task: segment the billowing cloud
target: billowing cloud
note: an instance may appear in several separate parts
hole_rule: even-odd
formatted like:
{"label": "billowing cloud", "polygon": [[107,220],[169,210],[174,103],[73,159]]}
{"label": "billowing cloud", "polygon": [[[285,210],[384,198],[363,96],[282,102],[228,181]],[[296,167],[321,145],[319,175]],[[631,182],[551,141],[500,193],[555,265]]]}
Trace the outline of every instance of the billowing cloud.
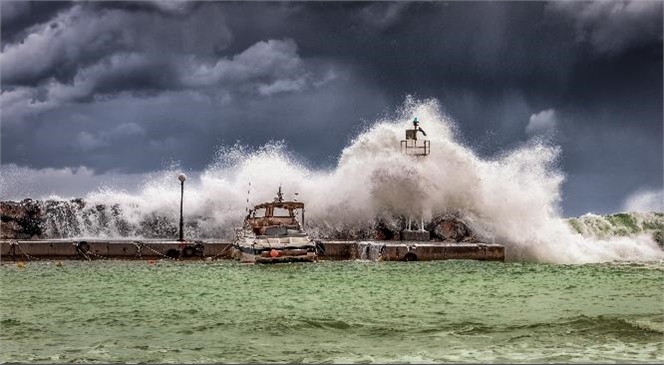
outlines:
{"label": "billowing cloud", "polygon": [[579,41],[588,42],[600,53],[618,53],[628,48],[662,40],[662,2],[645,0],[609,0],[607,1],[554,1],[549,3],[550,8],[555,12],[559,12],[574,20]]}
{"label": "billowing cloud", "polygon": [[361,21],[376,27],[379,29],[384,30],[397,23],[405,13],[410,4],[404,0],[400,2],[378,2],[372,3],[365,7],[359,9],[357,15]]}
{"label": "billowing cloud", "polygon": [[555,131],[557,123],[557,118],[556,113],[554,109],[547,109],[535,114],[532,114],[526,127],[525,128],[525,132],[529,135],[550,135]]}
{"label": "billowing cloud", "polygon": [[[65,12],[61,13],[48,22],[35,25],[27,30],[27,35],[19,42],[8,44],[4,44],[0,58],[3,76],[3,86],[34,86],[43,81],[54,78],[67,83],[76,75],[78,68],[95,62],[120,48],[125,47],[128,39],[123,36],[122,24],[124,20],[119,13],[109,14],[96,19],[89,18],[81,6],[75,6]],[[36,62],[24,62],[28,60],[40,60]]]}
{"label": "billowing cloud", "polygon": [[167,13],[180,14],[186,13],[194,7],[195,2],[188,0],[147,0],[147,2],[152,4],[156,8],[162,11]]}
{"label": "billowing cloud", "polygon": [[94,98],[125,92],[141,95],[158,93],[170,90],[194,89],[202,92],[227,93],[251,93],[266,96],[282,92],[292,92],[304,90],[308,87],[320,87],[334,78],[334,70],[324,66],[307,66],[297,53],[297,45],[291,40],[270,40],[258,42],[239,54],[229,58],[222,58],[212,65],[196,62],[195,57],[189,57],[186,61],[170,63],[166,60],[150,58],[143,53],[120,53],[114,54],[89,67],[79,69],[71,82],[59,82],[53,79],[35,88],[23,87],[15,87],[4,91],[0,97],[0,104],[10,120],[21,119],[27,114],[35,114],[71,102],[91,102]]}
{"label": "billowing cloud", "polygon": [[33,25],[42,23],[48,21],[54,17],[57,13],[70,7],[71,3],[67,1],[0,1],[0,23],[2,26],[2,34],[3,46],[24,38]]}
{"label": "billowing cloud", "polygon": [[640,186],[659,186],[662,174],[662,3],[657,1],[545,2],[340,2],[41,1],[2,1],[1,84],[0,102],[2,163],[58,170],[82,166],[98,175],[116,171],[138,174],[158,170],[175,160],[192,169],[203,169],[220,146],[238,142],[254,146],[281,139],[309,165],[329,167],[357,131],[401,103],[408,93],[418,98],[438,98],[449,117],[458,122],[460,136],[482,156],[493,156],[523,143],[525,129],[529,136],[556,131],[563,152],[559,166],[568,174],[563,194],[566,214],[620,209],[623,197]]}
{"label": "billowing cloud", "polygon": [[245,90],[257,90],[262,94],[270,94],[281,91],[296,91],[304,88],[308,74],[303,61],[297,53],[297,46],[293,40],[269,40],[258,42],[230,59],[224,58],[211,65],[197,63],[193,59],[182,72],[183,84],[194,87],[198,87],[238,85]]}
{"label": "billowing cloud", "polygon": [[[162,65],[175,63],[180,55],[191,55],[203,60],[216,58],[227,48],[232,36],[225,23],[223,11],[214,8],[199,13],[195,16],[174,18],[166,16],[156,16],[147,12],[127,12],[122,9],[97,7],[96,4],[79,3],[64,11],[59,12],[53,19],[33,25],[26,29],[24,37],[16,42],[4,43],[0,59],[3,75],[3,87],[12,86],[34,86],[52,79],[69,84],[78,74],[81,69],[102,63],[120,54],[137,54],[148,60],[159,61],[152,65],[156,68]],[[205,27],[197,26],[198,21],[205,22]],[[26,59],[40,60],[36,62],[25,62]]]}
{"label": "billowing cloud", "polygon": [[0,200],[19,200],[29,197],[35,199],[44,199],[54,196],[65,198],[77,198],[82,197],[81,191],[94,191],[108,187],[130,191],[136,191],[150,175],[146,174],[125,174],[113,172],[98,174],[92,169],[84,166],[60,168],[54,168],[34,169],[13,164],[4,164],[0,169]]}
{"label": "billowing cloud", "polygon": [[[11,124],[70,103],[89,103],[126,93],[140,97],[153,96],[167,91],[192,90],[228,99],[238,93],[266,96],[287,92],[297,92],[312,87],[321,87],[333,79],[336,74],[331,63],[309,62],[299,56],[296,42],[291,39],[275,39],[259,40],[234,54],[227,51],[233,36],[225,21],[226,15],[222,8],[214,6],[201,9],[201,3],[164,1],[156,1],[149,3],[96,4],[78,3],[57,13],[48,21],[28,26],[21,41],[4,43],[0,58],[3,80],[0,102],[5,120]],[[27,12],[32,8],[18,5],[7,6],[8,19]],[[150,9],[157,10],[157,14],[150,13]]]}
{"label": "billowing cloud", "polygon": [[100,139],[88,132],[84,131],[80,131],[77,135],[75,141],[76,146],[80,148],[85,152],[96,149],[100,147],[104,146],[105,143]]}

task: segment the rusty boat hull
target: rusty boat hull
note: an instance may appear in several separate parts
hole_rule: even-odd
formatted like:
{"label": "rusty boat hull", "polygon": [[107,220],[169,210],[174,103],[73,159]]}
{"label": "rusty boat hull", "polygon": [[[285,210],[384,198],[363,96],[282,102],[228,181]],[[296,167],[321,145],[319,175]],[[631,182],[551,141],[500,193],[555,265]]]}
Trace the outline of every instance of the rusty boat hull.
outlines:
{"label": "rusty boat hull", "polygon": [[303,233],[283,236],[253,236],[249,234],[240,236],[234,243],[236,252],[235,255],[242,263],[275,263],[298,262],[312,262],[317,261],[317,255],[315,242],[310,239],[307,235]]}
{"label": "rusty boat hull", "polygon": [[[304,203],[297,201],[285,201],[280,187],[274,201],[259,204],[249,211],[245,218],[243,227],[236,230],[236,236],[233,244],[235,248],[235,257],[244,263],[312,262],[317,260],[317,250],[316,244],[303,229],[304,215]],[[302,224],[297,218],[298,213],[301,214]]]}

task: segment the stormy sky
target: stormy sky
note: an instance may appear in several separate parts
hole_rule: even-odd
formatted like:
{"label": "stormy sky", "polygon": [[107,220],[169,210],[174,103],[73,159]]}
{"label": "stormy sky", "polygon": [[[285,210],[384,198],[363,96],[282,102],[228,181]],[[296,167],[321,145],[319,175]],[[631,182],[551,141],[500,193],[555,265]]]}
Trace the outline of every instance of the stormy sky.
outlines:
{"label": "stormy sky", "polygon": [[199,171],[212,161],[217,148],[239,142],[255,147],[282,138],[294,154],[312,168],[332,168],[342,149],[363,125],[400,106],[406,96],[438,99],[446,112],[458,125],[460,138],[478,154],[488,158],[526,143],[530,137],[544,136],[563,148],[560,168],[566,173],[562,206],[565,216],[619,211],[636,194],[647,192],[661,201],[663,172],[662,1],[542,2],[200,2],[166,1],[34,2],[1,1],[1,151],[3,199],[53,193],[80,196],[102,182],[129,188],[148,175],[178,162],[186,170]]}

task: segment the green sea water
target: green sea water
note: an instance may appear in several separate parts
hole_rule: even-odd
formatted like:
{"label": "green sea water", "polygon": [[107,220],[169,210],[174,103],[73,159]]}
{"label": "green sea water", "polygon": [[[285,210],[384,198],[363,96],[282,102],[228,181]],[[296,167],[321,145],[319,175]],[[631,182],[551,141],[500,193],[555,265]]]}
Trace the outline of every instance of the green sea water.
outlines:
{"label": "green sea water", "polygon": [[310,264],[246,265],[227,261],[205,262],[178,262],[160,261],[151,266],[144,261],[65,261],[63,266],[45,262],[27,262],[23,269],[12,263],[2,264],[0,302],[1,362],[93,363],[172,363],[267,362],[341,363],[514,362],[664,362],[664,264],[658,263],[563,265],[462,261],[412,262],[322,262]]}

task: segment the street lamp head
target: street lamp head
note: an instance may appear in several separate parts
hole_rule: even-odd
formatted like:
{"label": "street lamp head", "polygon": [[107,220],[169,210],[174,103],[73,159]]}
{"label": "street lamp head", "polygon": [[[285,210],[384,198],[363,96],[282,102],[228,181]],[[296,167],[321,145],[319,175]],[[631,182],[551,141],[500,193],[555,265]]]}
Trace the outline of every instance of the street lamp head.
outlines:
{"label": "street lamp head", "polygon": [[183,173],[182,173],[178,175],[178,180],[183,183],[187,178],[185,174]]}

